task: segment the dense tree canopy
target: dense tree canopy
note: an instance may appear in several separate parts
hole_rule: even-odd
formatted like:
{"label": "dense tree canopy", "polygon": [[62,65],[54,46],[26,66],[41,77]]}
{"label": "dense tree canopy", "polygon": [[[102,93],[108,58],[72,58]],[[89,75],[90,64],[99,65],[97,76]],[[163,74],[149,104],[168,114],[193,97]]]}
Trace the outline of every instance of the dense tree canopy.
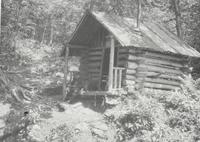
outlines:
{"label": "dense tree canopy", "polygon": [[[39,43],[50,45],[57,44],[62,44],[66,43],[76,26],[84,12],[84,11],[88,9],[96,11],[104,11],[108,13],[113,13],[122,16],[137,18],[137,6],[138,0],[84,0],[86,1],[78,0],[8,0],[2,0],[2,27],[1,34],[2,32],[1,45],[2,51],[5,52],[15,51],[16,43],[17,39],[32,39]],[[196,49],[200,51],[200,36],[199,32],[200,26],[200,4],[199,0],[141,0],[141,21],[152,21],[161,24],[165,26],[172,32],[176,34],[186,42]]]}
{"label": "dense tree canopy", "polygon": [[[2,31],[3,37],[11,39],[20,38],[32,38],[40,42],[51,44],[54,42],[63,42],[68,39],[84,11],[89,8],[93,10],[100,11],[112,12],[119,15],[123,16],[132,17],[136,17],[137,11],[137,0],[88,0],[84,1],[78,0],[73,1],[71,0],[53,0],[49,1],[37,0],[2,0]],[[197,0],[165,0],[167,1],[159,0],[142,0],[142,20],[150,20],[165,24],[171,31],[176,33],[177,26],[176,22],[178,16],[180,24],[179,23],[180,28],[177,34],[181,33],[183,37],[187,42],[193,46],[198,49],[199,47],[199,26],[200,16],[199,12],[200,2]],[[178,13],[176,8],[178,5]]]}

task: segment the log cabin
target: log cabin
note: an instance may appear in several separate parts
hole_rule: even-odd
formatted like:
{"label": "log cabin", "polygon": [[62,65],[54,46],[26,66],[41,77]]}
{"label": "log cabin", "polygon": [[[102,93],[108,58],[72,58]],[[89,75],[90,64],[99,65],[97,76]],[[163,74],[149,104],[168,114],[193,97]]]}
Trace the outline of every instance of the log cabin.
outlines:
{"label": "log cabin", "polygon": [[78,24],[67,45],[69,53],[69,56],[80,56],[80,63],[79,72],[82,85],[90,91],[105,91],[110,92],[114,91],[147,88],[162,90],[175,90],[181,87],[180,77],[190,75],[191,69],[189,62],[191,58],[196,58],[200,57],[200,53],[194,49],[164,27],[159,24],[147,22],[141,22],[139,28],[137,25],[137,20],[130,18],[122,17],[102,12],[95,12],[87,11]]}

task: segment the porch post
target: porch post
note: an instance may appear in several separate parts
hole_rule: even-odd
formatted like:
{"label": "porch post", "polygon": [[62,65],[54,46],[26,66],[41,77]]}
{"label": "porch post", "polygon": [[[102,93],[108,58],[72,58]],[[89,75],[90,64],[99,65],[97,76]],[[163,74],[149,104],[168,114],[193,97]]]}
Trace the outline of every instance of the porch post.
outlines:
{"label": "porch post", "polygon": [[112,91],[113,87],[113,74],[114,60],[115,45],[115,41],[113,36],[111,34],[110,38],[111,42],[110,51],[110,55],[109,70],[109,75],[108,86],[108,90],[109,92]]}

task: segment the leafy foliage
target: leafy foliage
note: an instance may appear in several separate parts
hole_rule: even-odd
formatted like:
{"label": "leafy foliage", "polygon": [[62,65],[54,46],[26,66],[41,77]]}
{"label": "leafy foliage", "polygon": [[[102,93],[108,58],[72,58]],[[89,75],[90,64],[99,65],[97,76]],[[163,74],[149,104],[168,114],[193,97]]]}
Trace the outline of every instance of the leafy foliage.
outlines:
{"label": "leafy foliage", "polygon": [[118,129],[118,141],[124,141],[131,140],[135,142],[143,141],[148,142],[161,142],[159,141],[168,142],[178,142],[176,141],[185,142],[194,142],[200,140],[199,134],[200,132],[200,99],[198,91],[192,86],[183,86],[183,91],[171,92],[163,92],[151,90],[145,91],[141,93],[136,92],[132,93],[125,97],[121,98],[121,103],[116,107],[106,112],[106,115],[110,116],[112,121]]}

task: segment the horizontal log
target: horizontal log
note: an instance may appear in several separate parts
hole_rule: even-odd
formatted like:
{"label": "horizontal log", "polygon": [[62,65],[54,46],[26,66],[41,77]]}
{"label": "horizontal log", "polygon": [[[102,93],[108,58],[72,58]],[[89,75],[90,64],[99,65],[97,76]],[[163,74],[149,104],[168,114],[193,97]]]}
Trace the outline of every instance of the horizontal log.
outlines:
{"label": "horizontal log", "polygon": [[86,56],[82,56],[80,59],[80,61],[83,60],[88,60],[88,56],[89,58],[88,53]]}
{"label": "horizontal log", "polygon": [[126,73],[125,78],[127,80],[132,80],[134,81],[138,78],[133,75],[127,75]]}
{"label": "horizontal log", "polygon": [[128,52],[129,49],[125,48],[118,48],[118,52],[121,53]]}
{"label": "horizontal log", "polygon": [[179,75],[183,74],[183,72],[179,70],[176,70],[168,68],[159,67],[148,65],[140,65],[137,69],[137,71],[142,70],[151,71],[163,73],[178,74]]}
{"label": "horizontal log", "polygon": [[119,51],[118,54],[118,58],[120,56],[124,57],[125,55],[129,55],[129,53],[127,51],[123,52],[124,51]]}
{"label": "horizontal log", "polygon": [[183,57],[179,56],[176,57],[175,55],[168,55],[160,53],[151,52],[149,51],[145,51],[145,54],[143,51],[139,52],[135,51],[135,49],[129,49],[129,53],[134,54],[140,53],[147,57],[153,58],[157,58],[167,60],[179,62],[187,61],[186,62],[188,61]]}
{"label": "horizontal log", "polygon": [[99,51],[103,50],[104,47],[91,47],[90,46],[89,51],[98,51],[101,50]]}
{"label": "horizontal log", "polygon": [[159,74],[163,74],[168,75],[172,76],[170,75],[176,76],[180,76],[183,74],[179,74],[170,72],[165,72],[161,70],[147,70],[147,68],[138,67],[136,70],[137,72],[137,74],[145,72],[153,72]]}
{"label": "horizontal log", "polygon": [[99,70],[100,73],[101,67],[99,66],[89,66],[88,68],[89,72],[91,70]]}
{"label": "horizontal log", "polygon": [[172,75],[171,73],[171,75],[155,72],[150,72],[142,71],[144,72],[139,72],[134,76],[138,77],[142,77],[146,76],[144,77],[155,78],[164,78],[170,80],[175,80],[179,81],[180,80],[180,76],[176,75]]}
{"label": "horizontal log", "polygon": [[98,76],[91,76],[90,80],[96,80],[100,81],[100,77]]}
{"label": "horizontal log", "polygon": [[146,51],[145,56],[155,58],[163,59],[172,61],[181,62],[187,62],[187,58],[186,60],[185,57],[176,56],[178,57],[171,55],[172,56],[159,53],[147,52]]}
{"label": "horizontal log", "polygon": [[102,57],[100,56],[92,56],[88,57],[88,59],[89,63],[91,61],[101,61],[102,59]]}
{"label": "horizontal log", "polygon": [[103,52],[101,50],[99,51],[90,51],[88,55],[89,56],[102,56]]}
{"label": "horizontal log", "polygon": [[101,65],[101,62],[92,62],[94,63],[89,63],[87,66],[90,68],[96,68],[100,69]]}
{"label": "horizontal log", "polygon": [[91,73],[97,73],[98,74],[99,73],[100,75],[100,70],[95,68],[93,69],[89,69],[88,72]]}
{"label": "horizontal log", "polygon": [[182,67],[173,66],[164,64],[155,63],[152,63],[147,61],[147,62],[142,63],[145,65],[148,65],[158,67],[166,68],[171,69],[178,70]]}
{"label": "horizontal log", "polygon": [[135,69],[138,68],[138,64],[134,62],[127,62],[127,67],[131,69]]}
{"label": "horizontal log", "polygon": [[88,46],[78,45],[69,45],[71,44],[67,45],[70,47],[68,48],[73,48],[84,49],[88,49]]}
{"label": "horizontal log", "polygon": [[164,60],[159,59],[144,57],[139,56],[141,57],[138,56],[130,55],[128,57],[128,62],[132,62],[139,61],[142,63],[149,63],[158,64],[170,66],[177,67],[184,67],[184,65],[182,63],[178,62],[170,61],[163,59]]}
{"label": "horizontal log", "polygon": [[92,72],[88,75],[91,76],[100,76],[100,73],[98,72]]}
{"label": "horizontal log", "polygon": [[134,69],[127,68],[126,70],[126,74],[129,75],[135,75],[136,74],[136,70]]}
{"label": "horizontal log", "polygon": [[158,78],[149,78],[145,77],[147,78],[138,78],[137,77],[136,82],[142,82],[140,81],[151,83],[163,84],[167,85],[178,86],[179,87],[181,83],[177,81],[169,80]]}
{"label": "horizontal log", "polygon": [[137,83],[135,81],[126,79],[125,82],[124,80],[125,85],[129,85],[133,86]]}
{"label": "horizontal log", "polygon": [[180,88],[181,87],[178,87],[170,85],[161,84],[151,83],[145,83],[147,82],[143,83],[143,87],[148,88],[156,89],[167,90],[176,90]]}

